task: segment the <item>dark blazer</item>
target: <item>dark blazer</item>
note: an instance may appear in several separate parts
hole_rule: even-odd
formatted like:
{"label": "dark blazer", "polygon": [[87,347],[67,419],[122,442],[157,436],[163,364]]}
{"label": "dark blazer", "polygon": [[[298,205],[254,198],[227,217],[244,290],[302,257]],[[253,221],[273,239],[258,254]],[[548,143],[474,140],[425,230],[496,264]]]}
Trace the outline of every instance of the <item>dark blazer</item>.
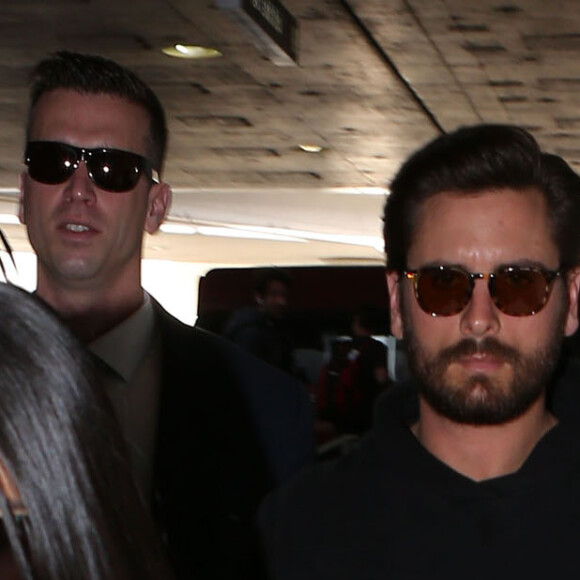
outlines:
{"label": "dark blazer", "polygon": [[155,311],[162,344],[162,377],[154,477],[154,513],[161,525],[178,579],[256,579],[253,521],[258,506],[265,494],[284,481],[311,460],[313,447],[311,405],[304,387],[289,376],[250,355],[223,339],[205,331],[182,324],[155,303]]}

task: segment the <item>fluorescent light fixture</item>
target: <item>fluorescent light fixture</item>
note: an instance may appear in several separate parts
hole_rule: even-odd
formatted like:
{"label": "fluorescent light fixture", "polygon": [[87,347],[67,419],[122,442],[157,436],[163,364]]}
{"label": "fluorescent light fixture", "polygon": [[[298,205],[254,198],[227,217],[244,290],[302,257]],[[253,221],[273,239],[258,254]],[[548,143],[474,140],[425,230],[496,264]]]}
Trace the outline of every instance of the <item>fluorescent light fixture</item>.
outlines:
{"label": "fluorescent light fixture", "polygon": [[178,58],[191,59],[199,59],[221,57],[222,53],[213,48],[193,45],[179,44],[180,43],[174,45],[162,48],[162,52],[167,55]]}
{"label": "fluorescent light fixture", "polygon": [[304,243],[308,240],[286,234],[285,230],[279,230],[279,232],[274,232],[268,228],[264,228],[264,231],[255,230],[250,227],[227,227],[201,226],[196,229],[200,235],[247,239],[257,239],[273,241],[282,241]]}
{"label": "fluorescent light fixture", "polygon": [[[176,187],[171,189],[174,195],[182,195],[199,194],[204,195],[213,194],[222,195],[239,194],[252,195],[260,193],[266,193],[269,195],[290,195],[295,196],[296,189],[287,187],[281,188],[222,188],[202,187],[198,188],[194,187]],[[389,194],[389,189],[385,187],[371,186],[345,186],[345,187],[301,188],[300,191],[307,195],[356,195],[385,196]]]}
{"label": "fluorescent light fixture", "polygon": [[265,231],[259,231],[243,226],[196,226],[180,223],[163,223],[160,227],[161,231],[168,234],[183,235],[199,235],[217,237],[252,239],[295,242],[302,243],[308,241],[294,236],[289,236],[282,233],[271,233],[266,227]]}
{"label": "fluorescent light fixture", "polygon": [[340,234],[328,234],[319,232],[304,230],[298,230],[282,228],[276,228],[257,226],[238,226],[249,232],[261,232],[273,235],[288,236],[301,239],[305,241],[319,241],[352,245],[366,246],[376,248],[382,251],[383,245],[383,239],[379,236],[363,236]]}
{"label": "fluorescent light fixture", "polygon": [[196,228],[190,225],[178,223],[164,223],[160,225],[160,230],[165,233],[171,234],[184,235],[193,235],[197,232]]}
{"label": "fluorescent light fixture", "polygon": [[192,225],[177,223],[163,223],[160,228],[164,233],[182,235],[199,235],[215,237],[291,242],[296,243],[305,243],[309,241],[318,241],[372,247],[382,252],[384,247],[383,239],[379,236],[364,236],[340,234],[330,234],[306,230],[299,230],[259,226],[243,225],[218,226],[214,225]]}
{"label": "fluorescent light fixture", "polygon": [[344,195],[358,195],[381,196],[385,196],[389,194],[389,189],[382,187],[339,187],[337,188],[333,188],[325,191],[325,193]]}
{"label": "fluorescent light fixture", "polygon": [[0,224],[7,225],[16,225],[20,224],[20,220],[19,219],[16,215],[12,214],[0,214]]}

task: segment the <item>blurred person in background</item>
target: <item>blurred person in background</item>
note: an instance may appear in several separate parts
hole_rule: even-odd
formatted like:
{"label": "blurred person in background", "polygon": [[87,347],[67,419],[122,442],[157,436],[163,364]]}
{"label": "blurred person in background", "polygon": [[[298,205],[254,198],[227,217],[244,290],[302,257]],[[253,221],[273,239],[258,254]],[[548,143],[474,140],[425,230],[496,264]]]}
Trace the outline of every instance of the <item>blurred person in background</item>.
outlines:
{"label": "blurred person in background", "polygon": [[296,373],[294,357],[294,346],[292,338],[288,330],[287,317],[289,298],[291,287],[291,276],[281,268],[263,268],[256,272],[254,294],[256,306],[243,308],[234,312],[227,322],[223,332],[224,336],[241,347],[245,350],[288,373],[292,374]]}
{"label": "blurred person in background", "polygon": [[351,434],[362,435],[371,428],[373,418],[375,401],[380,394],[390,383],[387,368],[387,348],[383,343],[372,337],[379,322],[379,310],[369,304],[361,304],[354,313],[351,324],[351,338],[347,340],[335,340],[332,345],[331,358],[322,370],[317,387],[316,401],[319,418],[330,422],[334,427],[335,434]]}

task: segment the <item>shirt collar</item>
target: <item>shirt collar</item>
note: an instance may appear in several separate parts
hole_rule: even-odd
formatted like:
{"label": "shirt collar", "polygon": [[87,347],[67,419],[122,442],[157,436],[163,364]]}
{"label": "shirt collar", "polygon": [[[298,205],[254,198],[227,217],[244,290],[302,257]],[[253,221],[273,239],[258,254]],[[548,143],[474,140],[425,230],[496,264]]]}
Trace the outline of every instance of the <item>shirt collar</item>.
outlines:
{"label": "shirt collar", "polygon": [[115,371],[127,382],[132,379],[151,342],[154,328],[154,312],[152,300],[148,293],[144,291],[144,300],[142,306],[134,313],[115,327],[88,345],[89,349]]}

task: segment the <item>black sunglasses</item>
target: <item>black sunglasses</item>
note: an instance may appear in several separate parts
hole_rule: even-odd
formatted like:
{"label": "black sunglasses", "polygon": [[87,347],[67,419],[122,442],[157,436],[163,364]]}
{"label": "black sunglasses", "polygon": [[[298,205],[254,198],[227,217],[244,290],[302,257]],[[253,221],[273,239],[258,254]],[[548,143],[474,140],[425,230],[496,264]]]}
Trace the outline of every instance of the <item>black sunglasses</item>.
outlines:
{"label": "black sunglasses", "polygon": [[537,267],[512,266],[508,265],[497,269],[492,273],[471,273],[458,266],[432,266],[403,272],[404,276],[413,281],[415,295],[421,309],[432,316],[450,316],[460,313],[468,304],[471,299],[476,278],[487,280],[490,295],[497,308],[505,314],[516,317],[533,315],[540,311],[547,302],[555,279],[561,275],[561,271],[552,271]]}
{"label": "black sunglasses", "polygon": [[27,144],[25,155],[25,163],[28,167],[28,173],[32,179],[45,184],[60,184],[66,182],[78,168],[81,161],[86,163],[90,179],[101,189],[111,192],[128,192],[136,186],[142,173],[155,182],[159,181],[157,173],[146,158],[138,154],[118,149],[104,148],[89,149],[76,147],[68,144],[51,141],[32,141]]}

